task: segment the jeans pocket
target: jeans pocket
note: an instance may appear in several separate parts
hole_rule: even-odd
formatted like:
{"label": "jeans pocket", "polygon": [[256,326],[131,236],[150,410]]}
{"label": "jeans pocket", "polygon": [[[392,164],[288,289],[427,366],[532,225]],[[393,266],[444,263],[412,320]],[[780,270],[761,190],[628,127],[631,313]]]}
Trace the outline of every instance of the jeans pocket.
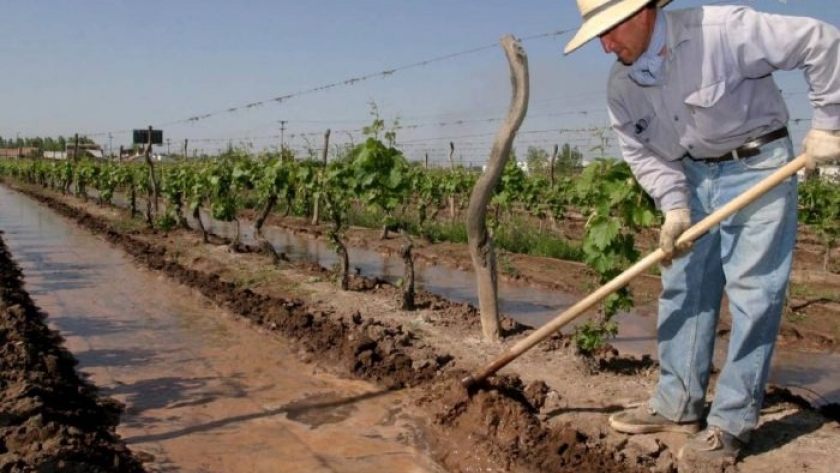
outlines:
{"label": "jeans pocket", "polygon": [[792,155],[792,144],[789,138],[786,138],[767,144],[762,147],[759,155],[750,158],[738,160],[744,168],[750,170],[769,170],[778,168],[786,164],[790,159]]}

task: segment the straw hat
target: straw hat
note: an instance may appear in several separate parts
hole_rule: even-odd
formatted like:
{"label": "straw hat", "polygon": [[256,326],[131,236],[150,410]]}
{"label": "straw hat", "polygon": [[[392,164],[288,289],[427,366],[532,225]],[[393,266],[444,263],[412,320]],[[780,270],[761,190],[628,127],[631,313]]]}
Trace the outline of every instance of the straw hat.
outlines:
{"label": "straw hat", "polygon": [[[587,42],[605,32],[635,14],[652,0],[576,0],[584,22],[575,36],[566,46],[564,53],[569,54]],[[657,7],[662,8],[673,0],[659,0]]]}

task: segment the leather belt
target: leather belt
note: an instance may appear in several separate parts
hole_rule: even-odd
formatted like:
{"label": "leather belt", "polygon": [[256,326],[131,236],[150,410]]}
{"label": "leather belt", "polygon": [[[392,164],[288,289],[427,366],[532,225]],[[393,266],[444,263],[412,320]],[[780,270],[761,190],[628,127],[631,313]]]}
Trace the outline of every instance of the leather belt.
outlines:
{"label": "leather belt", "polygon": [[702,158],[698,158],[691,156],[691,160],[716,163],[752,157],[760,154],[760,148],[765,145],[772,142],[790,136],[787,127],[783,127],[760,136],[725,154],[717,157]]}

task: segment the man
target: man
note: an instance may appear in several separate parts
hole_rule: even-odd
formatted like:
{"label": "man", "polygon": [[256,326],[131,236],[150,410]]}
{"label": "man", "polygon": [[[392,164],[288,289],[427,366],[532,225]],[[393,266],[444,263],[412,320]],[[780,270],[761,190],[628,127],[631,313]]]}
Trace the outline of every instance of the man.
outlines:
{"label": "man", "polygon": [[665,215],[659,242],[669,261],[663,268],[658,324],[660,379],[651,398],[643,406],[611,416],[610,427],[625,433],[698,432],[703,421],[706,391],[709,383],[715,335],[723,292],[728,294],[732,325],[727,356],[718,380],[704,430],[688,441],[678,456],[703,461],[734,460],[757,424],[783,308],[797,228],[797,178],[788,179],[695,241],[690,248],[675,248],[676,239],[689,227],[756,184],[793,158],[793,149],[786,125],[789,115],[780,92],[771,75],[775,70],[803,70],[814,109],[812,127],[802,144],[811,168],[840,157],[840,38],[837,28],[813,19],[765,14],[743,6],[713,6],[673,11],[660,10],[671,0],[576,0],[585,22],[565,50],[567,54],[598,36],[605,52],[618,57],[609,77],[608,106],[612,125],[618,136],[623,156],[639,181]]}

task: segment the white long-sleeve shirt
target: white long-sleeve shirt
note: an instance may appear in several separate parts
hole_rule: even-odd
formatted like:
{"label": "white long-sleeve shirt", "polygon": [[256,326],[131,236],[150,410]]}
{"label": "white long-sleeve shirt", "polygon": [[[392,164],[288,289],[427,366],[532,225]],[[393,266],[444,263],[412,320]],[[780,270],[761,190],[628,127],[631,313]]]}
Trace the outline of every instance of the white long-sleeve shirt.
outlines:
{"label": "white long-sleeve shirt", "polygon": [[771,75],[776,70],[801,69],[810,88],[810,100],[814,108],[812,128],[840,131],[840,32],[836,27],[811,18],[773,15],[740,6],[717,6],[658,12],[666,15],[667,31],[663,86],[639,86],[628,76],[629,67],[617,62],[610,74],[608,89],[608,107],[612,125],[618,135],[622,153],[641,185],[653,198],[661,210],[688,207],[688,191],[681,160],[687,154],[699,158],[720,156],[757,137],[786,125],[789,115],[780,91]]}

